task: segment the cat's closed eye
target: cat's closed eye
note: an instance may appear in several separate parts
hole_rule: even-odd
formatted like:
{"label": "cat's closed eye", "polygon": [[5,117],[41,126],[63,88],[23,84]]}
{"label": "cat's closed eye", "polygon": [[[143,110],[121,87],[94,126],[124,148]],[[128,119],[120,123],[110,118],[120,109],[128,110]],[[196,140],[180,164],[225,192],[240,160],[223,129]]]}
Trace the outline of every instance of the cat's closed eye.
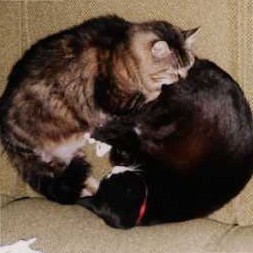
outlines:
{"label": "cat's closed eye", "polygon": [[151,52],[154,57],[158,59],[162,59],[170,55],[172,52],[169,48],[169,47],[166,41],[158,41],[154,43],[152,47]]}

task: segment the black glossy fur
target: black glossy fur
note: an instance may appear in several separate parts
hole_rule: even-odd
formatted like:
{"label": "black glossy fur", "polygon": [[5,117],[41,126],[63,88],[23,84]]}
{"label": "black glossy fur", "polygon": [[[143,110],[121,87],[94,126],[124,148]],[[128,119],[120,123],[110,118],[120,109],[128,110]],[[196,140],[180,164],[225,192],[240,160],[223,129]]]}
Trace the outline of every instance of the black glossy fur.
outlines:
{"label": "black glossy fur", "polygon": [[[213,63],[209,61],[196,59],[194,66],[190,70],[186,79],[172,85],[164,87],[162,93],[156,101],[152,102],[139,114],[109,123],[105,129],[99,130],[95,133],[96,137],[113,145],[111,157],[118,164],[127,166],[140,164],[136,172],[127,172],[115,175],[103,181],[97,194],[90,198],[81,200],[81,204],[91,209],[112,226],[128,228],[136,225],[137,215],[143,200],[144,187],[148,189],[147,209],[141,224],[145,225],[149,224],[172,221],[179,221],[204,216],[219,208],[240,192],[251,176],[252,172],[253,144],[251,111],[243,93],[236,82],[226,73]],[[128,188],[133,189],[131,198],[124,195]]]}

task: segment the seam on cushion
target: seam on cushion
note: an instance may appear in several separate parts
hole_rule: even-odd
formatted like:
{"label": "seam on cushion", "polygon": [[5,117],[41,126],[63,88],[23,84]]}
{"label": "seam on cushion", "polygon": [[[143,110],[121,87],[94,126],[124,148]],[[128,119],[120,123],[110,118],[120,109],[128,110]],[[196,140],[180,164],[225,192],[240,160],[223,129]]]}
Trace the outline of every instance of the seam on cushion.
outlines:
{"label": "seam on cushion", "polygon": [[249,66],[246,64],[245,66],[245,59],[249,57],[252,57],[253,57],[253,50],[251,50],[251,55],[249,56],[249,52],[247,47],[249,38],[252,38],[253,34],[252,21],[252,17],[249,17],[249,11],[253,11],[253,1],[251,0],[248,0],[244,1],[237,1],[237,27],[238,31],[237,42],[239,46],[238,47],[238,67],[239,65],[238,71],[240,84],[244,87],[247,86],[247,78],[248,70]]}
{"label": "seam on cushion", "polygon": [[23,48],[21,47],[23,47],[22,42],[22,2],[19,2],[19,40],[20,38],[19,43],[19,52],[20,56],[21,56],[23,52]]}
{"label": "seam on cushion", "polygon": [[[244,81],[241,74],[241,65],[240,48],[241,44],[240,31],[241,18],[240,17],[241,13],[240,12],[240,1],[235,1],[236,8],[235,9],[236,15],[235,13],[236,19],[236,44],[237,50],[235,50],[236,54],[236,59],[238,67],[237,69],[236,67],[236,74],[238,81],[241,84],[239,85],[244,85]],[[238,216],[236,199],[239,197],[240,197],[240,192],[232,201],[232,205],[237,225],[239,221]]]}
{"label": "seam on cushion", "polygon": [[[250,39],[251,43],[249,42],[249,38],[252,38],[253,34],[252,21],[252,17],[248,18],[247,19],[249,10],[253,11],[253,0],[248,0],[246,1],[236,1],[237,5],[236,11],[237,11],[236,15],[237,33],[237,46],[238,44],[237,54],[238,68],[237,72],[238,80],[240,85],[245,91],[249,91],[249,87],[250,83],[249,76],[250,67],[252,67],[251,63],[246,64],[248,57],[252,63],[253,56],[253,47],[251,44],[251,50],[249,50],[248,45],[252,43],[252,39]],[[241,208],[239,198],[243,198],[244,190],[246,189],[247,185],[246,185],[239,194],[235,198],[232,203],[235,214],[236,219],[238,224],[241,224],[241,218],[242,212],[239,212]],[[245,94],[249,101],[253,99],[252,88],[249,94]],[[251,104],[252,107],[252,101]]]}
{"label": "seam on cushion", "polygon": [[28,24],[28,1],[26,0],[22,0],[21,5],[21,37],[21,41],[22,45],[21,46],[22,54],[26,51],[28,47],[30,42],[30,38]]}
{"label": "seam on cushion", "polygon": [[209,252],[216,252],[218,247],[219,247],[222,242],[226,236],[227,237],[230,234],[234,232],[234,231],[238,229],[238,225],[231,225],[228,229],[223,232],[217,239],[212,240],[212,241],[207,243],[203,248],[204,249],[205,249]]}
{"label": "seam on cushion", "polygon": [[245,7],[244,9],[245,2],[242,6],[241,1],[237,1],[237,40],[238,48],[237,52],[238,68],[238,75],[239,81],[244,87],[245,83],[245,67],[243,67],[243,60],[242,58],[244,53],[245,33],[244,35],[245,28],[245,24],[244,20],[245,16],[244,17],[245,11]]}
{"label": "seam on cushion", "polygon": [[21,21],[20,19],[21,27],[21,55],[23,55],[25,49],[24,42],[24,0],[22,0],[20,6],[20,13],[21,19],[20,17]]}
{"label": "seam on cushion", "polygon": [[30,198],[29,196],[25,196],[17,198],[14,198],[8,195],[5,194],[1,196],[9,198],[11,199],[4,204],[1,204],[1,209],[3,209],[13,203],[19,201],[27,199],[31,199]]}
{"label": "seam on cushion", "polygon": [[24,0],[24,8],[23,6],[24,14],[24,29],[25,37],[24,39],[26,44],[26,48],[28,45],[29,47],[31,42],[29,28],[28,9],[28,0]]}
{"label": "seam on cushion", "polygon": [[[15,199],[15,197],[9,195],[4,193],[1,193],[0,196],[0,209],[4,208],[8,203]],[[5,198],[9,199],[9,200],[3,203],[3,198]],[[1,219],[1,210],[0,212],[0,221]],[[0,232],[1,234],[1,230]]]}

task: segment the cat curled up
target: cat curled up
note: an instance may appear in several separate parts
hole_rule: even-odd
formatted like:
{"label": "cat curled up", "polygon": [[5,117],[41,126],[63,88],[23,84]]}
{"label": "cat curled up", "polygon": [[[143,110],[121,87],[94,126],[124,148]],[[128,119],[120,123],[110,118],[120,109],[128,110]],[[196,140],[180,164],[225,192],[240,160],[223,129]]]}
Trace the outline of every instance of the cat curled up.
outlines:
{"label": "cat curled up", "polygon": [[163,88],[158,98],[145,106],[139,114],[124,117],[107,123],[103,129],[99,129],[94,133],[97,138],[112,145],[111,158],[119,166],[115,167],[111,174],[103,179],[96,194],[90,197],[82,198],[79,203],[93,211],[108,224],[117,228],[128,228],[138,225],[147,225],[165,222],[175,222],[204,216],[218,209],[239,193],[252,175],[253,163],[253,145],[252,118],[250,108],[240,87],[229,75],[212,62],[196,58],[194,63],[186,78]]}
{"label": "cat curled up", "polygon": [[196,29],[184,31],[164,21],[154,21],[142,23],[132,23],[116,16],[106,16],[88,20],[81,24],[53,35],[41,40],[32,46],[16,64],[9,75],[7,86],[0,99],[0,125],[1,141],[6,152],[22,177],[32,188],[44,195],[49,199],[63,203],[75,203],[85,190],[91,193],[96,192],[98,186],[91,175],[91,169],[85,157],[85,148],[95,129],[102,128],[110,118],[121,117],[138,110],[146,104],[159,96],[163,84],[169,84],[186,77],[188,69],[192,66],[194,59],[191,49],[191,42]]}

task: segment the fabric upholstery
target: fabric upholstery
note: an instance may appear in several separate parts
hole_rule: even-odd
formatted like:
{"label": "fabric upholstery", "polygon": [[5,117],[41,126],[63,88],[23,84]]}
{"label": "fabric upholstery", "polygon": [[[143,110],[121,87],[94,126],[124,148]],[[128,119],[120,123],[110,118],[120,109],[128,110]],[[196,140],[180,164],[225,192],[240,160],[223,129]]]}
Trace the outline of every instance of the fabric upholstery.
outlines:
{"label": "fabric upholstery", "polygon": [[46,200],[34,198],[15,202],[6,205],[2,212],[1,230],[2,234],[1,241],[2,244],[10,244],[22,238],[25,239],[36,237],[38,241],[31,247],[42,250],[45,253],[82,253],[86,252],[93,253],[109,253],[113,252],[128,253],[135,252],[144,253],[191,252],[253,252],[253,246],[252,242],[253,232],[253,226],[244,227],[229,225],[206,219],[198,219],[180,223],[176,223],[147,227],[138,227],[128,230],[116,230],[105,225],[104,222],[88,211],[78,206],[63,206],[50,202]]}
{"label": "fabric upholstery", "polygon": [[[253,0],[214,0],[210,1],[200,0],[154,0],[139,1],[95,0],[75,0],[69,1],[65,0],[47,1],[19,0],[21,1],[2,1],[0,7],[0,48],[1,52],[0,67],[0,91],[4,90],[8,73],[14,63],[32,43],[43,37],[80,22],[91,17],[111,13],[115,13],[127,19],[134,21],[140,21],[152,19],[165,19],[186,29],[201,26],[201,30],[196,40],[195,50],[198,55],[213,60],[232,75],[239,82],[252,106],[253,106],[253,28]],[[250,181],[246,188],[234,199],[224,207],[213,214],[211,218],[231,224],[249,225],[253,224],[253,181]],[[25,196],[37,196],[27,185],[22,182],[4,153],[0,161],[0,177],[1,193],[7,196],[17,198]],[[95,158],[91,147],[89,158],[95,165],[95,176],[102,177],[110,167],[106,159],[99,160]]]}
{"label": "fabric upholstery", "polygon": [[110,253],[114,252],[127,253],[135,252],[144,253],[191,252],[202,252],[217,245],[219,238],[228,232],[233,226],[204,219],[195,220],[187,222],[149,227],[138,227],[128,230],[116,230],[105,225],[103,221],[99,219],[94,215],[81,207],[75,206],[63,206],[44,200],[39,199],[17,201],[10,204],[5,207],[2,212],[2,220],[1,227],[3,244],[14,242],[21,238],[26,239],[36,237],[37,241],[32,247],[41,250],[46,253],[81,253],[85,252],[94,253]]}

